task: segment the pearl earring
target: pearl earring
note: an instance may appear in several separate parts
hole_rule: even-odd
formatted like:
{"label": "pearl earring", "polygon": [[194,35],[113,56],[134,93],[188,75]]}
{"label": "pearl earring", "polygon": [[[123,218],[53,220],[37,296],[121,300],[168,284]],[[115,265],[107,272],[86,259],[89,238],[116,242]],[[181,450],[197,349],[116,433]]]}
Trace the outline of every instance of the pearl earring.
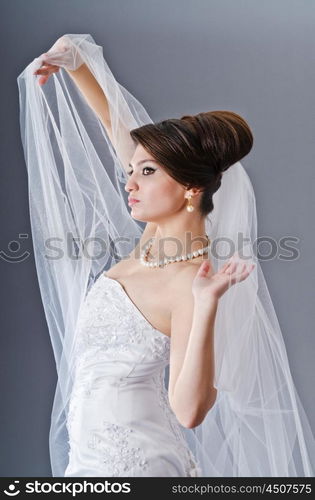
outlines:
{"label": "pearl earring", "polygon": [[194,211],[194,207],[191,203],[191,201],[192,195],[190,194],[191,195],[187,195],[189,196],[187,206],[186,204],[186,209],[189,213],[190,212]]}

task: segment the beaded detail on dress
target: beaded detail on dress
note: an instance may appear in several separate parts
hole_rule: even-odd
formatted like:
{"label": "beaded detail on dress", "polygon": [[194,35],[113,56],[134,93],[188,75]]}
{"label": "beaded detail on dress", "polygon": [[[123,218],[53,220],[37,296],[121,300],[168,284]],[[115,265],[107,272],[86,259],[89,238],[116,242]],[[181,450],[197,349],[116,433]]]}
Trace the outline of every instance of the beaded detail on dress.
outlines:
{"label": "beaded detail on dress", "polygon": [[201,475],[201,469],[198,465],[196,460],[191,451],[188,447],[186,441],[176,417],[170,406],[168,398],[168,394],[165,387],[164,380],[164,374],[162,371],[154,377],[155,381],[158,395],[159,395],[159,405],[164,411],[169,423],[170,428],[177,440],[179,449],[181,450],[182,455],[186,457],[186,476],[191,476],[196,477]]}
{"label": "beaded detail on dress", "polygon": [[[106,470],[106,473],[112,477],[119,477],[132,471],[135,465],[144,470],[147,468],[147,461],[139,446],[135,447],[130,444],[130,436],[133,432],[133,429],[121,426],[115,423],[108,422],[104,420],[101,429],[93,429],[92,436],[88,443],[88,447],[92,449],[98,449],[100,452],[99,464],[100,468]],[[110,446],[106,446],[106,442],[104,439],[104,435],[110,443]]]}
{"label": "beaded detail on dress", "polygon": [[[138,344],[147,338],[151,354],[157,359],[169,359],[170,343],[170,338],[152,326],[148,322],[129,298],[118,281],[108,277],[103,273],[97,280],[87,295],[78,319],[77,328],[76,357],[78,362],[84,356],[89,348],[93,347],[96,355],[101,355],[106,352],[118,358],[121,353],[128,351],[130,344]],[[91,322],[91,313],[94,318]]]}

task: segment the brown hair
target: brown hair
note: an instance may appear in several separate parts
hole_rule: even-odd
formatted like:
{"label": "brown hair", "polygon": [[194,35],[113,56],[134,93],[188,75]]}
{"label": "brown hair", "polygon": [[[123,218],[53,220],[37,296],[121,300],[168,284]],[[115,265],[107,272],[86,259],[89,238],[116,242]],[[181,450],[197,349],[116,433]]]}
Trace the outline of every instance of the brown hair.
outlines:
{"label": "brown hair", "polygon": [[188,189],[193,187],[202,188],[202,194],[199,209],[201,215],[205,216],[213,210],[212,196],[220,188],[222,173],[249,153],[253,144],[253,136],[247,122],[239,115],[230,111],[210,111],[191,116],[186,114],[179,119],[167,119],[157,123],[144,125],[129,132],[135,144],[140,143],[165,170],[171,177]]}

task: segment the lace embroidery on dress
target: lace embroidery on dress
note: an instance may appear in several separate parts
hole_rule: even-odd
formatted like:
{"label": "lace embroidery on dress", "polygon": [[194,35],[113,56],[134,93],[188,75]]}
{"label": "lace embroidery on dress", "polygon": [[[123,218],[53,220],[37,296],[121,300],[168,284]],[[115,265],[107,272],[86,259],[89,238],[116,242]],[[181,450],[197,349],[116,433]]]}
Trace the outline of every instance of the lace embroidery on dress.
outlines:
{"label": "lace embroidery on dress", "polygon": [[70,439],[72,430],[75,420],[75,418],[79,403],[82,404],[82,398],[88,398],[92,397],[92,393],[93,387],[92,381],[88,380],[87,381],[81,380],[73,385],[71,396],[69,400],[68,410],[66,422],[66,425],[69,437],[68,442],[70,445]]}
{"label": "lace embroidery on dress", "polygon": [[154,378],[157,387],[159,398],[159,405],[163,410],[168,420],[169,425],[172,431],[178,442],[178,447],[182,450],[183,454],[186,458],[186,469],[185,469],[187,477],[197,477],[201,476],[201,469],[200,465],[194,456],[187,443],[185,437],[182,432],[178,421],[175,415],[170,406],[168,398],[168,394],[164,382],[164,371],[160,371]]}
{"label": "lace embroidery on dress", "polygon": [[139,340],[151,340],[150,349],[151,354],[157,359],[169,359],[170,349],[170,337],[161,332],[151,325],[136,306],[131,300],[121,285],[117,280],[110,278],[103,273],[103,276],[109,283],[116,292],[116,296],[121,304],[121,296],[125,302],[123,314],[132,319],[135,330],[138,332]]}
{"label": "lace embroidery on dress", "polygon": [[170,349],[170,338],[152,326],[144,317],[131,301],[118,281],[112,279],[102,274],[88,292],[79,314],[76,331],[75,359],[77,364],[84,363],[86,357],[91,355],[91,348],[94,349],[93,356],[101,358],[104,353],[110,354],[114,357],[118,357],[122,353],[128,351],[130,344],[138,344],[142,342],[146,342],[152,355],[157,359],[169,359]]}
{"label": "lace embroidery on dress", "polygon": [[151,352],[152,356],[156,359],[164,359],[169,360],[170,352],[170,338],[164,334],[165,339],[161,338],[162,337],[157,337],[153,334],[151,337]]}
{"label": "lace embroidery on dress", "polygon": [[[107,421],[103,421],[103,429],[94,429],[92,432],[92,436],[88,443],[88,447],[92,449],[98,449],[100,452],[100,458],[99,462],[100,468],[106,469],[106,475],[110,475],[112,477],[118,477],[132,472],[133,468],[137,466],[144,470],[147,468],[148,463],[139,447],[132,447],[129,441],[130,435],[133,431],[133,429],[125,427]],[[110,447],[106,442],[110,442]]]}

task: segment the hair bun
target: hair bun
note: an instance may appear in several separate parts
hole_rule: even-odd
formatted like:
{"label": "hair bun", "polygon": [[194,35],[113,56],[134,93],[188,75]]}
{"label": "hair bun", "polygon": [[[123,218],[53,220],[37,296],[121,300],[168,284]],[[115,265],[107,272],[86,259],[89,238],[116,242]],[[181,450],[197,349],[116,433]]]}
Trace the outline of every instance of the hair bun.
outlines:
{"label": "hair bun", "polygon": [[202,112],[196,115],[184,115],[181,119],[190,124],[194,129],[200,140],[202,150],[209,163],[221,174],[232,165],[239,161],[250,152],[253,144],[253,136],[250,128],[245,120],[239,115],[230,111],[211,111],[207,112]]}

